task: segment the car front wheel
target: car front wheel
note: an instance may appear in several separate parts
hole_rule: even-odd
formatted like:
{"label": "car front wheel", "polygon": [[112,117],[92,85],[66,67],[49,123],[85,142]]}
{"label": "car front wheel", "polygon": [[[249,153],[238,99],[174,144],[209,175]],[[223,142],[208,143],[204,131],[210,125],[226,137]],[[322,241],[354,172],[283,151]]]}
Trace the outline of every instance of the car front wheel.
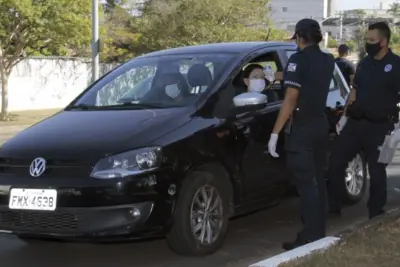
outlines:
{"label": "car front wheel", "polygon": [[222,246],[227,232],[228,222],[230,214],[230,204],[232,196],[231,184],[229,180],[221,176],[217,177],[211,172],[203,171],[194,171],[183,183],[177,203],[171,231],[167,235],[167,241],[171,249],[179,254],[190,256],[202,256],[214,253]]}
{"label": "car front wheel", "polygon": [[352,205],[356,204],[364,198],[367,182],[367,173],[366,162],[362,154],[358,154],[348,165],[345,175],[345,187],[344,202],[347,204]]}

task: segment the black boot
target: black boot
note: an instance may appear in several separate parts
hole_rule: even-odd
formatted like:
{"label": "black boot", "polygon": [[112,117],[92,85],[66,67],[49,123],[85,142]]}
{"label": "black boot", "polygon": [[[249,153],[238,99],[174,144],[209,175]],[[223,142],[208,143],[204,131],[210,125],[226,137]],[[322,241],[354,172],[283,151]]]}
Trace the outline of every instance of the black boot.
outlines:
{"label": "black boot", "polygon": [[303,238],[301,233],[299,233],[294,241],[289,242],[285,242],[282,244],[282,248],[285,250],[292,250],[296,248],[304,245],[309,243],[311,242]]}
{"label": "black boot", "polygon": [[370,211],[369,214],[369,219],[372,219],[378,216],[385,214],[387,212],[383,209],[379,210],[378,212],[374,212]]}

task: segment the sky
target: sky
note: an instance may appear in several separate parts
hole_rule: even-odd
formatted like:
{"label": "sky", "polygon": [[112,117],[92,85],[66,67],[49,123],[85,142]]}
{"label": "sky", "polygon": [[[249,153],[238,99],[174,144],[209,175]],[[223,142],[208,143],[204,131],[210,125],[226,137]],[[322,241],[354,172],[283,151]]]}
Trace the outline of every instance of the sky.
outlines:
{"label": "sky", "polygon": [[[383,6],[384,8],[388,8],[388,6],[396,1],[397,0],[333,0],[336,2],[337,8],[338,10],[359,9],[366,9],[379,8],[380,4],[380,2],[383,2]],[[400,4],[400,1],[398,0],[397,1],[399,2]]]}

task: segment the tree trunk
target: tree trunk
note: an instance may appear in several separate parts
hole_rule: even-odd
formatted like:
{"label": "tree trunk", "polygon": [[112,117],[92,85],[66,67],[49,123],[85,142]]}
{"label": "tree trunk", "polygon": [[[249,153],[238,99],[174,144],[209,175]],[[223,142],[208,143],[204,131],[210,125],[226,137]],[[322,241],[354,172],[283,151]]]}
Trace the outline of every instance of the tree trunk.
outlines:
{"label": "tree trunk", "polygon": [[6,72],[5,67],[1,62],[0,65],[0,69],[1,89],[1,107],[0,120],[4,121],[8,119],[8,81],[9,75],[7,71]]}

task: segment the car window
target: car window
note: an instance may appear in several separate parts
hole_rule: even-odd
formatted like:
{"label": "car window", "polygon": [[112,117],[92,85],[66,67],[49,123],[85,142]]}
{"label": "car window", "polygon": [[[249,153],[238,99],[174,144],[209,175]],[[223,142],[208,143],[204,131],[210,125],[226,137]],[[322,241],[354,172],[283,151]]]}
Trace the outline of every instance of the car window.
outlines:
{"label": "car window", "polygon": [[277,65],[275,61],[267,61],[259,62],[253,61],[249,63],[243,66],[245,67],[241,68],[244,70],[248,65],[252,64],[256,64],[260,65],[264,67],[268,64],[271,66],[274,71],[277,71],[278,69]]}
{"label": "car window", "polygon": [[288,58],[288,59],[294,54],[298,51],[294,50],[288,50],[286,51],[285,51]]}
{"label": "car window", "polygon": [[338,87],[338,84],[334,76],[331,80],[329,90],[331,91],[340,89]]}
{"label": "car window", "polygon": [[136,100],[145,95],[150,89],[152,83],[153,77],[158,67],[154,64],[155,65],[143,66],[137,68],[133,68],[119,76],[111,82],[106,85],[98,91],[96,99],[96,106],[104,106],[113,105],[117,103],[119,99],[127,97],[131,98]]}
{"label": "car window", "polygon": [[[221,70],[227,68],[236,54],[220,54],[216,55],[198,54],[193,55],[175,55],[135,59],[115,69],[97,82],[78,99],[74,101],[74,105],[82,104],[88,106],[106,107],[139,104],[157,103],[157,106],[164,107],[189,105],[195,102],[198,98],[200,93],[205,92],[212,84],[213,78],[219,74],[214,72],[214,68],[215,64],[222,66]],[[188,74],[193,66],[196,68],[191,73],[191,80],[197,83],[192,86],[189,82]],[[191,90],[196,86],[200,88],[198,91]]]}
{"label": "car window", "polygon": [[[180,66],[180,72],[186,77],[190,70],[190,69],[196,65],[201,65],[205,67],[208,71],[211,76],[210,84],[214,79],[214,63],[210,61],[203,62],[205,61],[188,60],[188,61],[183,62]],[[194,81],[188,80],[189,89],[191,94],[200,94],[205,92],[208,88],[209,84],[199,84],[198,82]],[[193,77],[191,74],[191,79],[193,79]]]}

